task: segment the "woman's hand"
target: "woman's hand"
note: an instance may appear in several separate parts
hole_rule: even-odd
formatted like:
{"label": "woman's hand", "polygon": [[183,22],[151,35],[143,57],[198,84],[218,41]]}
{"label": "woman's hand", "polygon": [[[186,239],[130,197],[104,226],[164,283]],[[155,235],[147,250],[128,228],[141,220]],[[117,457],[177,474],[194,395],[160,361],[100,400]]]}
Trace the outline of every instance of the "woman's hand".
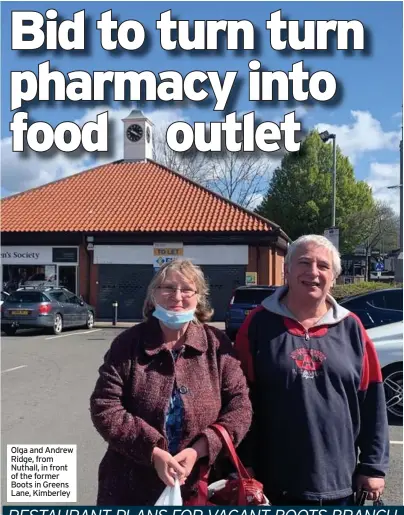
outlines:
{"label": "woman's hand", "polygon": [[173,458],[182,466],[185,471],[185,475],[180,482],[181,485],[185,483],[186,480],[191,473],[194,466],[198,458],[197,452],[194,448],[190,447],[183,450]]}
{"label": "woman's hand", "polygon": [[185,480],[185,468],[173,457],[172,457],[170,453],[159,448],[155,447],[153,451],[152,457],[152,461],[158,475],[165,485],[173,487],[175,483],[176,476],[182,485]]}
{"label": "woman's hand", "polygon": [[183,450],[173,458],[185,469],[185,476],[181,482],[180,480],[180,484],[184,484],[186,479],[190,475],[195,464],[197,460],[208,455],[208,444],[207,440],[205,436],[203,436],[194,443],[192,447]]}
{"label": "woman's hand", "polygon": [[208,456],[209,452],[208,443],[206,436],[203,436],[197,440],[193,445],[192,448],[196,451],[197,455],[197,459],[204,458],[202,457]]}

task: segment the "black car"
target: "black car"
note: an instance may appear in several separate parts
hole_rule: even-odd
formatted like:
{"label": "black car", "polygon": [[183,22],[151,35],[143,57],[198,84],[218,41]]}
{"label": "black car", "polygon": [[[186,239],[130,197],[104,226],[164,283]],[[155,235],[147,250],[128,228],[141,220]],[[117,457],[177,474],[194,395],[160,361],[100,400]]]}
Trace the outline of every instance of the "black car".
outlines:
{"label": "black car", "polygon": [[403,288],[388,288],[386,289],[378,290],[355,296],[348,297],[339,302],[341,306],[356,314],[360,319],[365,328],[368,329],[396,322],[403,321]]}
{"label": "black car", "polygon": [[94,326],[95,309],[81,298],[64,288],[51,286],[42,288],[26,286],[18,289],[5,299],[1,307],[1,330],[10,336],[15,334],[18,329],[41,328],[47,329],[54,334],[60,334],[65,327],[85,327],[90,329]]}

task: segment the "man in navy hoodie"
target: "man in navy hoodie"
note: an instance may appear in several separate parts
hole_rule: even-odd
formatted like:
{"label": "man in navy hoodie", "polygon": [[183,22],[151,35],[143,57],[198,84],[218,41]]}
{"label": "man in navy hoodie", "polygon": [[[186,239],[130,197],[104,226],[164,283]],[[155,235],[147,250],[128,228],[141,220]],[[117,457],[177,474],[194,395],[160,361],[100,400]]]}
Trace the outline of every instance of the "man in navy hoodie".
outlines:
{"label": "man in navy hoodie", "polygon": [[360,321],[355,315],[337,304],[328,292],[341,271],[340,255],[331,242],[322,236],[308,235],[298,239],[289,247],[285,263],[286,286],[279,288],[248,316],[239,331],[236,341],[236,350],[250,384],[254,413],[254,422],[246,439],[239,449],[243,461],[252,466],[256,476],[264,485],[267,496],[274,505],[348,505],[354,503],[353,493],[366,489],[368,499],[375,500],[383,493],[389,453],[388,424],[381,370],[375,348]]}

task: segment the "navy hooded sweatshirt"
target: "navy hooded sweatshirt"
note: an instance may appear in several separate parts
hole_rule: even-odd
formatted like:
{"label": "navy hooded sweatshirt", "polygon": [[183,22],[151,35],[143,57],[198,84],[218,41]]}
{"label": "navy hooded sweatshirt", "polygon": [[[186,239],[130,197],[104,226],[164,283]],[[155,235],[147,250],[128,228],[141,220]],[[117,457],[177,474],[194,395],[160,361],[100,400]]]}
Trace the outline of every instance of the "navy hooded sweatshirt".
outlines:
{"label": "navy hooded sweatshirt", "polygon": [[263,483],[268,497],[284,494],[298,498],[316,501],[338,499],[352,494],[355,473],[384,478],[388,464],[389,445],[387,413],[381,371],[375,348],[358,318],[335,301],[330,295],[326,298],[332,308],[311,328],[306,331],[294,318],[292,314],[280,301],[288,287],[280,287],[247,317],[238,333],[235,347],[245,373],[249,381],[254,412],[254,421],[246,440],[239,449],[242,462],[253,467],[257,478]]}

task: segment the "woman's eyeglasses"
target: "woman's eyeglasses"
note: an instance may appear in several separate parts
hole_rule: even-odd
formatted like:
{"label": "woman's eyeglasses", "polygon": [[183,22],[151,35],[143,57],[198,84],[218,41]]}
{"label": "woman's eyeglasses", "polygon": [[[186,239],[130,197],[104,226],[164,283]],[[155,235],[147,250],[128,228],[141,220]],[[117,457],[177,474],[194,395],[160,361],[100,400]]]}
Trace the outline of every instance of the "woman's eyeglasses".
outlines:
{"label": "woman's eyeglasses", "polygon": [[179,290],[183,298],[189,298],[198,293],[194,290],[186,288],[180,288],[172,286],[160,286],[158,287],[157,287],[161,292],[162,295],[167,296],[172,296],[176,294],[177,290]]}

